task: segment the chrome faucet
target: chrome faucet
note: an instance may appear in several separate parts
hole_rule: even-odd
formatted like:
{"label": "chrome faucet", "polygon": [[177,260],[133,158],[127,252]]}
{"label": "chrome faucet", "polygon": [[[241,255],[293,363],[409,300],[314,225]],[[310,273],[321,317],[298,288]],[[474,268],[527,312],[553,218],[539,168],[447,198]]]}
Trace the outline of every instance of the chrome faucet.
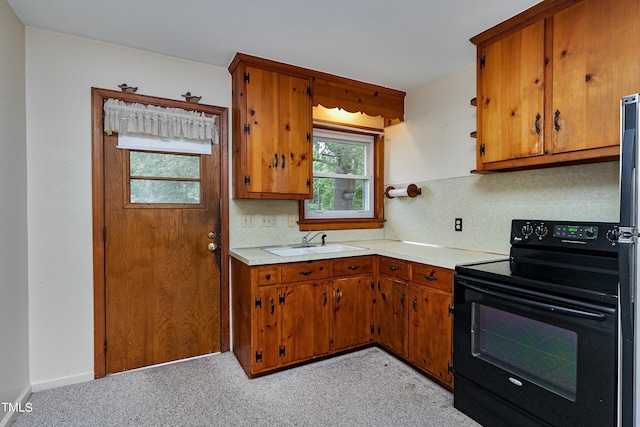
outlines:
{"label": "chrome faucet", "polygon": [[327,235],[323,232],[321,231],[309,238],[309,236],[312,232],[313,231],[309,231],[302,239],[301,244],[302,247],[307,247],[311,241],[319,235],[321,235],[322,242],[322,246],[325,246],[325,239]]}

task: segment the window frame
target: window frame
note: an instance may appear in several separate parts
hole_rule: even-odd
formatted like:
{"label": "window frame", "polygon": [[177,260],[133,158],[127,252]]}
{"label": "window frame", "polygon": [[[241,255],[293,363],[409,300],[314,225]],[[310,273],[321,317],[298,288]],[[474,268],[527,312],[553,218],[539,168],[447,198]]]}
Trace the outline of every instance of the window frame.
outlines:
{"label": "window frame", "polygon": [[384,132],[379,129],[325,122],[314,121],[314,129],[330,130],[365,135],[373,136],[372,163],[369,168],[373,183],[372,188],[372,216],[364,217],[351,216],[326,218],[310,217],[306,215],[305,200],[299,201],[299,227],[300,231],[322,230],[361,229],[382,228],[384,224],[383,182],[384,170]]}

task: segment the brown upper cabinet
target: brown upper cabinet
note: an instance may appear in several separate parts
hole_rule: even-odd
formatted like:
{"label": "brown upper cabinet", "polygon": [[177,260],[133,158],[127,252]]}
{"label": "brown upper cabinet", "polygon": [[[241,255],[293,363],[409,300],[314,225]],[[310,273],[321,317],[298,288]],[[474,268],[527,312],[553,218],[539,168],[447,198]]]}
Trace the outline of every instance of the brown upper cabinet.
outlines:
{"label": "brown upper cabinet", "polygon": [[636,53],[640,47],[640,39],[633,29],[640,14],[640,3],[636,0],[546,0],[471,39],[478,49],[477,86],[477,171],[515,170],[548,166],[615,160],[619,155],[620,120],[619,115],[621,97],[640,91],[640,57]]}
{"label": "brown upper cabinet", "polygon": [[351,112],[361,112],[373,116],[383,116],[385,125],[404,121],[404,92],[378,86],[244,54],[238,52],[229,67],[232,78],[232,102],[233,192],[234,198],[292,199],[297,200],[312,198],[312,132],[313,120],[312,105],[322,105],[328,108],[338,107]]}

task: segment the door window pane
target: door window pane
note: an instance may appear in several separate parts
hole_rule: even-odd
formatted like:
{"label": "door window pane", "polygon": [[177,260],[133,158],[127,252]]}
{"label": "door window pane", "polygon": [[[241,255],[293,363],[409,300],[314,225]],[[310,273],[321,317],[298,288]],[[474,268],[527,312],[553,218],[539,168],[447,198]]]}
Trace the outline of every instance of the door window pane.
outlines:
{"label": "door window pane", "polygon": [[196,155],[170,154],[151,152],[129,151],[129,201],[133,204],[200,204],[202,191],[200,156]]}

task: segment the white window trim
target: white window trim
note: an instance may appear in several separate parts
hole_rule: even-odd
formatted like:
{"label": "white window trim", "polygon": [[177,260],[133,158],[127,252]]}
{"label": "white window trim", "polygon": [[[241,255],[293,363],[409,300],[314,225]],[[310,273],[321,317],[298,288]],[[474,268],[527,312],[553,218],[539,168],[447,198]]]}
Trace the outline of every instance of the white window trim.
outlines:
{"label": "white window trim", "polygon": [[343,174],[313,173],[313,178],[337,178],[342,179],[365,180],[365,188],[363,190],[363,205],[367,207],[365,210],[335,210],[327,211],[311,210],[307,207],[312,200],[305,200],[304,205],[304,217],[307,219],[334,219],[375,218],[374,196],[375,186],[373,173],[374,163],[374,151],[375,137],[373,133],[368,134],[313,128],[313,141],[318,136],[323,137],[341,143],[355,145],[360,145],[365,147],[365,175]]}

